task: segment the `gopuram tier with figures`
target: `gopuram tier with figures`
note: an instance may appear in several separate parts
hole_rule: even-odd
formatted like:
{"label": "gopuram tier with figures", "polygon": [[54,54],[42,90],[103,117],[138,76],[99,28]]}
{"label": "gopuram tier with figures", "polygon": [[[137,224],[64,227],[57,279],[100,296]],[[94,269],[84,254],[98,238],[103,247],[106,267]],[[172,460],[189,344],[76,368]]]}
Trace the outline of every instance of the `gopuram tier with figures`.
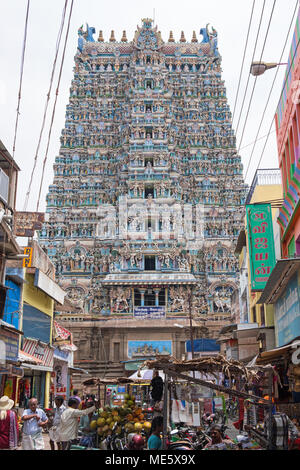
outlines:
{"label": "gopuram tier with figures", "polygon": [[237,152],[230,111],[221,74],[221,57],[218,50],[218,34],[212,27],[201,28],[198,39],[195,31],[188,43],[183,32],[177,43],[171,31],[166,43],[151,19],[143,19],[132,40],[128,42],[125,30],[119,42],[112,31],[109,41],[105,42],[101,30],[96,41],[95,29],[87,25],[78,29],[78,47],[75,57],[74,77],[72,81],[59,154],[55,159],[53,184],[48,187],[46,221],[39,238],[54,263],[59,284],[67,293],[65,306],[56,312],[58,321],[72,331],[76,346],[75,365],[89,370],[94,376],[117,377],[137,368],[133,363],[162,354],[171,354],[181,360],[192,329],[193,338],[217,339],[221,328],[233,322],[232,299],[238,288],[238,261],[233,251],[244,215],[245,186],[243,181],[241,159]]}

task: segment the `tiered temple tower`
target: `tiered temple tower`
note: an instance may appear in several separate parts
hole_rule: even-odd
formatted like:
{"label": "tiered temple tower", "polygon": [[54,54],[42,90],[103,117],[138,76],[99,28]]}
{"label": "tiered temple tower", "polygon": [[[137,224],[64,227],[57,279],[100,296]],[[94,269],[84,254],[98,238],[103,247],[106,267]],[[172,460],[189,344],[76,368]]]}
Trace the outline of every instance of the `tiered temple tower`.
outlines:
{"label": "tiered temple tower", "polygon": [[193,337],[216,338],[221,327],[229,323],[231,318],[231,296],[238,286],[238,264],[234,254],[234,243],[241,225],[245,192],[240,158],[237,154],[226,92],[221,76],[221,61],[216,30],[200,29],[201,43],[193,32],[191,42],[187,42],[183,32],[179,42],[175,42],[171,31],[168,42],[163,41],[160,33],[150,19],[143,19],[132,41],[128,43],[125,30],[120,42],[116,41],[113,30],[109,42],[105,42],[100,30],[98,41],[94,41],[95,28],[80,29],[74,71],[66,113],[66,123],[61,136],[61,147],[54,166],[55,176],[47,197],[47,221],[39,237],[55,264],[60,285],[66,290],[70,307],[59,315],[60,321],[72,330],[78,350],[76,354],[77,366],[88,368],[93,374],[111,376],[124,375],[124,361],[132,361],[153,356],[156,352],[169,353],[180,359],[185,350],[185,341],[190,338],[189,315],[193,317]]}

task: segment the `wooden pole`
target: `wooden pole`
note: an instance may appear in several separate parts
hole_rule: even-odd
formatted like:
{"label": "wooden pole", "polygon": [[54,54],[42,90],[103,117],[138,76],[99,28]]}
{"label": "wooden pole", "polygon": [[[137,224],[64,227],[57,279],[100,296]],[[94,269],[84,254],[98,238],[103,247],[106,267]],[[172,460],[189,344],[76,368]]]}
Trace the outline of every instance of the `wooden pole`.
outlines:
{"label": "wooden pole", "polygon": [[164,392],[163,414],[163,440],[162,449],[165,450],[167,449],[167,436],[168,416],[168,375],[169,374],[165,373]]}

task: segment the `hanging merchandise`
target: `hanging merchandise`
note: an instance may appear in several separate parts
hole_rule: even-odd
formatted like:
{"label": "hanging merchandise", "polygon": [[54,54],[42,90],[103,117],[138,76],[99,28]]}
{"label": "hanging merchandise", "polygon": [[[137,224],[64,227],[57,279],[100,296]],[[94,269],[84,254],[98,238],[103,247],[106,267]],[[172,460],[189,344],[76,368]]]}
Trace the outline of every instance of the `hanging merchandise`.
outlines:
{"label": "hanging merchandise", "polygon": [[191,405],[193,405],[193,425],[198,427],[199,425],[200,427],[200,404],[195,402]]}
{"label": "hanging merchandise", "polygon": [[173,399],[172,402],[172,414],[171,416],[172,422],[177,423],[181,422],[180,421],[180,401],[175,399]]}
{"label": "hanging merchandise", "polygon": [[187,420],[187,412],[186,401],[184,400],[180,400],[179,405],[179,414],[180,422],[184,422],[184,424]]}

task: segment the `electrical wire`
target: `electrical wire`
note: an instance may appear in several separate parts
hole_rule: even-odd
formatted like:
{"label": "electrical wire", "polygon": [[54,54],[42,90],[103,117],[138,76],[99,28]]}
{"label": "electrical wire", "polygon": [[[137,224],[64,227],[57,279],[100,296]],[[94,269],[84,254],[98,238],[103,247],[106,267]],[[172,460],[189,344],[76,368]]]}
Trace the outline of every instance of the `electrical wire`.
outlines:
{"label": "electrical wire", "polygon": [[250,32],[252,22],[253,14],[255,6],[255,0],[253,0],[252,9],[249,22],[248,29],[244,51],[241,67],[239,78],[238,86],[236,95],[235,100],[234,107],[232,115],[232,124],[234,119],[237,102],[240,88],[242,74],[243,72],[245,58],[248,45],[249,34]]}
{"label": "electrical wire", "polygon": [[[242,103],[238,120],[237,127],[235,131],[236,135],[238,130],[243,110],[247,92],[248,90],[249,82],[250,78],[250,74],[249,73],[248,77]],[[265,0],[264,1],[260,18],[259,25],[256,37],[253,53],[251,63],[253,62],[256,50],[257,44],[263,17],[265,5]]]}
{"label": "electrical wire", "polygon": [[[253,86],[251,95],[247,111],[245,120],[241,137],[240,142],[238,149],[238,153],[239,153],[243,138],[249,115],[253,97],[256,86],[257,80],[258,77],[256,75],[255,80]],[[273,3],[272,9],[266,33],[263,46],[260,57],[259,62],[261,62],[266,43],[269,32],[270,27],[273,15],[276,2],[276,0],[274,0]],[[250,73],[249,71],[249,75],[250,77]]]}
{"label": "electrical wire", "polygon": [[[288,72],[286,73],[286,77],[283,85],[282,90],[276,109],[277,109],[281,99],[287,80],[289,77],[290,71],[292,66],[294,62],[294,59],[299,47],[300,39],[299,39],[297,43],[291,63]],[[271,131],[275,118],[275,114],[274,114],[271,122],[270,125],[262,152],[256,169],[258,169],[262,160],[265,150]],[[287,129],[287,127],[289,123],[289,118],[286,122],[285,129],[285,133]],[[281,149],[279,149],[278,155],[280,155]],[[292,111],[291,109],[289,116],[290,117]]]}
{"label": "electrical wire", "polygon": [[[262,116],[256,136],[253,146],[248,165],[244,179],[246,179],[248,172],[252,159],[254,152],[254,151],[260,130],[265,116],[266,110],[269,104],[270,99],[274,86],[276,80],[278,75],[279,69],[279,67],[277,67],[276,71],[271,87],[267,100]],[[281,63],[284,53],[289,37],[292,26],[294,22],[294,18],[297,11],[298,4],[298,0],[296,2],[296,3],[295,7],[286,37],[285,41],[278,63]]]}
{"label": "electrical wire", "polygon": [[21,60],[21,68],[19,85],[18,98],[17,113],[16,118],[14,135],[13,148],[13,153],[12,157],[14,161],[14,159],[16,143],[18,124],[20,112],[21,92],[22,88],[23,76],[25,57],[25,52],[27,40],[27,36],[28,22],[30,4],[30,0],[28,0],[25,21],[23,44]]}
{"label": "electrical wire", "polygon": [[46,103],[45,105],[43,119],[38,142],[35,154],[34,162],[31,174],[30,180],[26,194],[25,199],[23,210],[26,211],[30,195],[33,178],[35,171],[37,163],[39,150],[44,129],[45,125],[48,107],[50,99],[52,86],[53,82],[60,45],[65,19],[68,0],[66,0],[63,8],[62,17],[60,25],[57,39],[56,44],[55,56],[53,64],[52,69],[49,88],[47,95]]}
{"label": "electrical wire", "polygon": [[43,182],[45,170],[45,166],[47,161],[49,147],[51,136],[55,113],[59,89],[62,73],[64,62],[66,47],[69,34],[70,24],[72,13],[74,0],[72,0],[69,15],[67,29],[65,39],[63,52],[62,56],[60,69],[57,87],[56,90],[55,102],[54,102],[51,120],[48,136],[47,146],[45,156],[43,163],[42,173],[39,190],[37,203],[36,210],[38,213],[39,208],[41,193]]}

